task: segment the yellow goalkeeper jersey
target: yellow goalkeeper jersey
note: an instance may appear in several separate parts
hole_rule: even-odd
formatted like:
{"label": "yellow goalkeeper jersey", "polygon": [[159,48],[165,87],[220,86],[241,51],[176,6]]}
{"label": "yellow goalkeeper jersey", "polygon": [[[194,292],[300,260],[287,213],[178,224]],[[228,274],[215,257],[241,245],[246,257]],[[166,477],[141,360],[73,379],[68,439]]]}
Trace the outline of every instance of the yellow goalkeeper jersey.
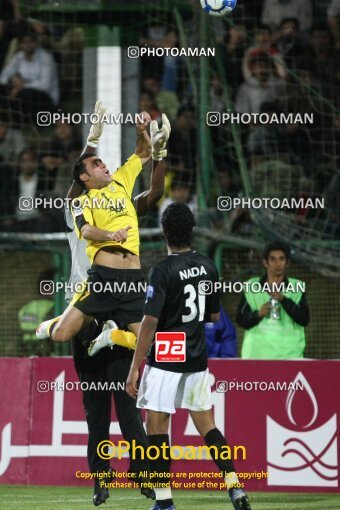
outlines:
{"label": "yellow goalkeeper jersey", "polygon": [[111,183],[101,189],[92,189],[72,201],[71,209],[77,235],[81,239],[81,229],[85,224],[89,224],[101,229],[114,232],[129,225],[132,227],[128,232],[128,236],[124,244],[114,241],[97,241],[87,240],[87,245],[86,252],[92,264],[97,252],[104,247],[113,246],[118,246],[127,250],[136,255],[139,255],[139,243],[140,245],[137,214],[131,196],[136,179],[142,168],[142,164],[139,156],[133,154],[124,165],[111,175]]}

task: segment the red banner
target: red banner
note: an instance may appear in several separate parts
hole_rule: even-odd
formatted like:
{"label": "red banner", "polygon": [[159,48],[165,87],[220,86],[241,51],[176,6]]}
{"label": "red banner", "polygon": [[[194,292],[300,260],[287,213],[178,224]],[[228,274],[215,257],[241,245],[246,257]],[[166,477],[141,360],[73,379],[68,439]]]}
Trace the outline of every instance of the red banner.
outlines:
{"label": "red banner", "polygon": [[[210,360],[209,364],[212,389],[213,409],[216,425],[227,438],[234,454],[236,469],[246,489],[266,491],[310,491],[337,492],[339,488],[339,429],[337,421],[340,410],[340,392],[339,361],[315,361],[311,360],[289,361]],[[2,483],[65,485],[82,485],[85,481],[76,475],[77,471],[88,472],[86,455],[87,429],[82,403],[82,394],[71,358],[1,358],[0,363],[0,395],[2,406],[0,421],[0,479]],[[199,447],[203,443],[186,411],[180,410],[172,417],[170,434],[172,445]],[[212,460],[179,460],[173,462],[172,471],[189,473],[217,472]],[[112,442],[116,444],[122,438],[117,420],[113,414],[110,432]],[[113,458],[111,463],[118,471],[127,471],[128,458],[120,460]]]}

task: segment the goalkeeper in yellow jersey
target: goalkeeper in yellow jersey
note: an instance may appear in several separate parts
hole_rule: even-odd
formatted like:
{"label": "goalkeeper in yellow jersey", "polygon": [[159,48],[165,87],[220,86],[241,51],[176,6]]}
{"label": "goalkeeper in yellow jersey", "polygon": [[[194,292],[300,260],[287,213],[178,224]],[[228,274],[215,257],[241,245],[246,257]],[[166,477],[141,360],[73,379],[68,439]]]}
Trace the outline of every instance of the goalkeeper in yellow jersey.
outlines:
{"label": "goalkeeper in yellow jersey", "polygon": [[[151,158],[151,145],[146,129],[151,117],[145,114],[143,123],[137,124],[137,144],[135,152],[120,169],[111,175],[105,163],[95,155],[83,154],[77,161],[74,167],[74,180],[87,191],[72,202],[72,213],[78,238],[87,240],[87,254],[92,264],[84,291],[76,296],[60,318],[40,326],[39,336],[46,334],[56,342],[68,341],[78,333],[90,316],[102,321],[114,319],[123,329],[127,328],[137,335],[143,310],[145,291],[139,256],[139,237],[137,213],[132,198],[132,190],[143,165]],[[159,130],[156,122],[152,122],[152,158],[159,165],[166,154],[166,143],[170,134],[170,123],[163,113],[163,124]]]}

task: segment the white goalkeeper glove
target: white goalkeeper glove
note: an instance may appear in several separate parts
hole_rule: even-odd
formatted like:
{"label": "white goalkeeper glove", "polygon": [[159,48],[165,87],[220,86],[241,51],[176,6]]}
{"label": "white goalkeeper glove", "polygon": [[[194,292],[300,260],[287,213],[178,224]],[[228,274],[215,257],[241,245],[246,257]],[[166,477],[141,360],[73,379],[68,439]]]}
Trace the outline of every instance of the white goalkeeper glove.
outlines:
{"label": "white goalkeeper glove", "polygon": [[150,129],[152,148],[152,159],[157,161],[161,160],[167,156],[166,144],[169,139],[171,130],[171,126],[167,117],[163,112],[162,117],[162,125],[160,129],[156,120],[152,121],[150,125]]}
{"label": "white goalkeeper glove", "polygon": [[93,114],[97,116],[96,117],[97,122],[91,125],[90,131],[87,140],[87,145],[91,147],[96,148],[98,145],[99,140],[102,134],[104,126],[104,122],[103,121],[107,111],[105,107],[102,105],[101,101],[97,100],[95,106]]}

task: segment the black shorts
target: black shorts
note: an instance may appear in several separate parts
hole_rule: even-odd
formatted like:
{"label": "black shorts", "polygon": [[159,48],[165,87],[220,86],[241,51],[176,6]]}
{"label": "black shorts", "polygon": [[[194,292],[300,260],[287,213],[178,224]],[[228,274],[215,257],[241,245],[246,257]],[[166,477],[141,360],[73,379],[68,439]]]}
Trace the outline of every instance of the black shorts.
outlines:
{"label": "black shorts", "polygon": [[120,329],[126,329],[128,324],[140,322],[142,319],[145,300],[145,282],[141,270],[137,269],[116,269],[94,264],[88,271],[87,287],[84,291],[76,295],[72,301],[71,304],[85,314],[93,317],[101,321],[105,321],[111,319],[115,321]]}

